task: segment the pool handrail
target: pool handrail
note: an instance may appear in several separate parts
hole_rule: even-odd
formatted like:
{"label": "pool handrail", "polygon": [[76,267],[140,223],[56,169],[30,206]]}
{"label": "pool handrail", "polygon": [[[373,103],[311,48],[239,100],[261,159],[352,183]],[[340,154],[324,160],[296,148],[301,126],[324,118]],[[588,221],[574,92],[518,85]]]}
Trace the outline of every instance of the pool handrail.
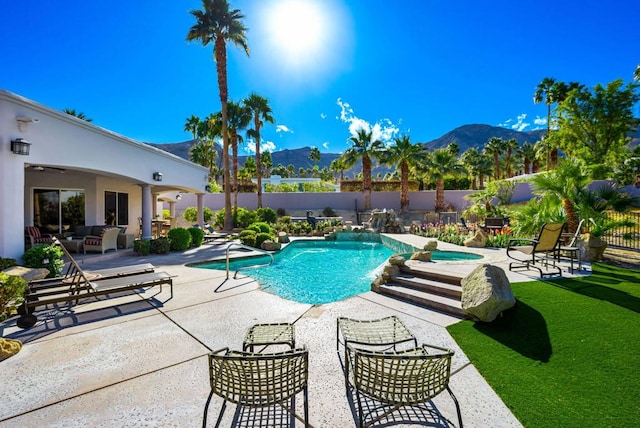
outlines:
{"label": "pool handrail", "polygon": [[270,265],[274,262],[274,258],[272,253],[268,251],[244,245],[236,242],[232,242],[227,246],[225,251],[226,255],[226,279],[229,279],[229,267],[230,263],[229,254],[229,249],[233,247],[237,247],[265,254],[270,256],[271,260],[268,264],[261,264],[249,266],[241,267],[235,271],[233,279],[236,279],[237,274],[240,270],[261,267],[265,267]]}

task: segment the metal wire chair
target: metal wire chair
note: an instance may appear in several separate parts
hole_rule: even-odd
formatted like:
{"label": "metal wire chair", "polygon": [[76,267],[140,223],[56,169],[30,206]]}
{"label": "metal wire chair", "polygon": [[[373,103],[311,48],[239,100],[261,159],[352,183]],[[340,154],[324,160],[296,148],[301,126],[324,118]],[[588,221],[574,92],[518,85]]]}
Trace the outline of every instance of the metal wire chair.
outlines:
{"label": "metal wire chair", "polygon": [[304,395],[304,415],[305,427],[308,426],[308,351],[304,348],[275,353],[260,354],[237,351],[231,351],[227,347],[209,354],[209,369],[211,390],[205,406],[202,427],[206,426],[208,408],[213,395],[219,395],[224,401],[215,426],[219,426],[228,401],[240,406],[253,407],[264,407],[278,404],[284,407],[287,401],[291,401],[291,412],[295,411],[294,402],[295,395],[302,391]]}
{"label": "metal wire chair", "polygon": [[[460,406],[449,386],[451,361],[454,352],[448,349],[427,345],[422,346],[397,352],[393,351],[387,352],[358,349],[351,346],[347,347],[347,364],[352,365],[353,383],[358,404],[359,422],[359,427],[367,427],[384,418],[404,406],[414,406],[425,404],[446,389],[456,405],[459,427],[463,427]],[[366,397],[380,403],[365,416],[363,403]],[[365,419],[371,415],[375,416],[365,424]],[[378,414],[381,408],[383,413]]]}

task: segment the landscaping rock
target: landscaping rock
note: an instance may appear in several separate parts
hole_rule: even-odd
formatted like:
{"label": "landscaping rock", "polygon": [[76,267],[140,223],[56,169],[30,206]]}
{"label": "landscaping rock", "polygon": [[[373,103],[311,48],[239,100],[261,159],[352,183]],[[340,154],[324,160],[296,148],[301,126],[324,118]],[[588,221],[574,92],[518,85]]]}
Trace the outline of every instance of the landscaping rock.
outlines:
{"label": "landscaping rock", "polygon": [[487,236],[481,229],[477,230],[474,236],[464,241],[464,246],[467,247],[481,248],[485,247],[487,240]]}
{"label": "landscaping rock", "polygon": [[281,249],[281,245],[280,243],[276,243],[270,240],[266,240],[261,244],[261,248],[266,251],[277,251]]}
{"label": "landscaping rock", "polygon": [[420,261],[429,262],[432,260],[432,255],[431,251],[423,251],[421,252],[417,252],[412,254],[410,258],[410,260],[416,260]]}
{"label": "landscaping rock", "polygon": [[594,262],[602,260],[603,254],[607,247],[607,243],[601,239],[593,236],[589,234],[581,235],[581,239],[577,240],[576,245],[579,249],[581,254],[582,261],[589,262]]}
{"label": "landscaping rock", "polygon": [[289,243],[290,241],[290,239],[287,233],[283,231],[282,231],[278,233],[278,242],[281,243]]}
{"label": "landscaping rock", "polygon": [[515,304],[515,298],[511,289],[510,283],[503,269],[493,265],[487,264],[482,264],[461,280],[462,290],[462,299],[461,297],[462,308],[467,314],[480,321],[489,322],[493,321],[501,312],[514,306]]}
{"label": "landscaping rock", "polygon": [[388,261],[389,264],[394,265],[401,266],[405,265],[406,260],[403,256],[397,255],[393,255],[395,256],[390,257]]}
{"label": "landscaping rock", "polygon": [[2,338],[0,338],[0,362],[16,354],[20,351],[22,347],[22,343],[18,340]]}
{"label": "landscaping rock", "polygon": [[22,266],[13,266],[2,271],[8,275],[22,277],[25,281],[29,282],[46,278],[50,271],[45,268],[30,268]]}
{"label": "landscaping rock", "polygon": [[436,240],[430,240],[424,245],[423,249],[426,251],[434,251],[437,249],[438,241]]}

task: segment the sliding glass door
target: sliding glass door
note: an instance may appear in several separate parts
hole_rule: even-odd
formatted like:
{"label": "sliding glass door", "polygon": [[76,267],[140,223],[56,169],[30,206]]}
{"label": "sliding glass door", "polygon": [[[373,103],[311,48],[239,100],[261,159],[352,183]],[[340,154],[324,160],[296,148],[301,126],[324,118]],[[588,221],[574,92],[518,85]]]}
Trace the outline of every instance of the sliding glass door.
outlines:
{"label": "sliding glass door", "polygon": [[43,233],[48,233],[52,234],[68,232],[73,232],[76,225],[85,225],[85,194],[83,190],[41,189],[34,189],[33,217],[35,226],[39,227]]}

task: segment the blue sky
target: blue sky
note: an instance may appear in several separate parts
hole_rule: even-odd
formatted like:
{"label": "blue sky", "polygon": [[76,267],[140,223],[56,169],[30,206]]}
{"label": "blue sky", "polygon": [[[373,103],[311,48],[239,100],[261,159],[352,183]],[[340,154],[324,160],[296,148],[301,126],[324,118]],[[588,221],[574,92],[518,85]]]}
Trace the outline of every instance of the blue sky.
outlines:
{"label": "blue sky", "polygon": [[[348,147],[348,138],[359,126],[371,127],[383,140],[407,133],[413,142],[428,142],[459,126],[478,123],[528,130],[545,127],[546,107],[531,102],[536,86],[545,76],[592,86],[619,78],[629,81],[640,60],[639,2],[624,0],[540,1],[353,0],[229,0],[246,15],[250,58],[234,46],[228,45],[229,99],[240,100],[255,91],[269,100],[277,124],[264,127],[264,148],[272,151],[313,145],[323,152],[339,153]],[[94,2],[90,1],[0,0],[2,15],[0,54],[0,87],[57,109],[73,108],[88,115],[95,124],[143,142],[161,143],[182,142],[192,137],[184,131],[185,119],[193,114],[203,117],[220,109],[212,47],[185,41],[186,33],[195,20],[187,11],[202,8],[199,0],[150,0]]]}

